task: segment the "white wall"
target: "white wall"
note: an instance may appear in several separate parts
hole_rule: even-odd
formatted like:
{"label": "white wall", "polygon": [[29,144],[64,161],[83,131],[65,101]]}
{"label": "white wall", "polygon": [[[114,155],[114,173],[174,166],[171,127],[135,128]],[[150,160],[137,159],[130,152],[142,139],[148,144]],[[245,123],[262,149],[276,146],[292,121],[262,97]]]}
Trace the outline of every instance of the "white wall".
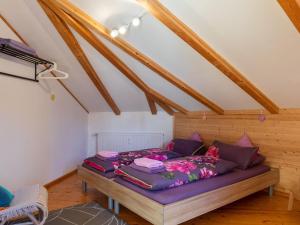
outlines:
{"label": "white wall", "polygon": [[[0,75],[0,180],[0,184],[14,189],[27,184],[39,183],[44,184],[51,181],[76,168],[76,165],[86,156],[87,142],[87,114],[69,94],[59,85],[57,81],[52,81],[37,83],[7,77]],[[0,56],[0,71],[4,71],[21,75],[28,75],[33,72],[30,66],[10,61],[7,57]],[[18,40],[16,36],[0,20],[0,37],[12,38]],[[53,92],[56,96],[56,100],[52,101],[50,97]]]}
{"label": "white wall", "polygon": [[167,142],[172,139],[173,135],[173,117],[165,113],[166,112],[159,111],[157,115],[153,115],[149,112],[122,112],[120,116],[117,116],[110,112],[106,112],[90,113],[88,119],[89,147],[89,155],[95,154],[96,144],[96,140],[94,134],[101,132],[143,132],[164,133],[164,142]]}

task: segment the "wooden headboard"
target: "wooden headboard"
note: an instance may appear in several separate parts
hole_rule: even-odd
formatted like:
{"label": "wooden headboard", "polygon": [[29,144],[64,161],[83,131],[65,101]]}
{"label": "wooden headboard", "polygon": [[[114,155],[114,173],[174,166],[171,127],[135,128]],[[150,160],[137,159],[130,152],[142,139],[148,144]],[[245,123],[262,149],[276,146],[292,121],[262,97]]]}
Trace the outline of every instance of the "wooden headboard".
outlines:
{"label": "wooden headboard", "polygon": [[203,117],[204,113],[190,113],[188,117],[176,112],[174,119],[174,137],[181,138],[189,137],[194,131],[198,131],[203,138],[205,143],[209,144],[216,139],[229,143],[235,143],[244,132],[248,134],[253,142],[260,147],[260,152],[267,157],[267,164],[280,168],[280,183],[276,189],[285,192],[292,192],[297,199],[300,199],[300,110],[284,110],[279,114],[266,114],[266,120],[262,122],[258,120],[258,113],[254,111],[235,111],[229,112],[224,115],[217,115],[210,113],[206,113],[206,121]]}

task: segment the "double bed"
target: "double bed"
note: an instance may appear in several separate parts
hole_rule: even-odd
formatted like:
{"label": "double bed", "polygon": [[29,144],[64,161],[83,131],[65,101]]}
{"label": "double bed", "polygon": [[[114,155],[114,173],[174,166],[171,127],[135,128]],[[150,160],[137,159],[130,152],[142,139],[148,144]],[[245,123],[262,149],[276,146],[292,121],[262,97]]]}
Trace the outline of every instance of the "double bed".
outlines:
{"label": "double bed", "polygon": [[78,173],[83,182],[95,188],[104,194],[112,198],[115,202],[117,208],[119,203],[137,214],[153,224],[158,225],[173,225],[181,223],[238,200],[249,195],[267,188],[269,188],[269,193],[272,194],[273,186],[279,182],[279,173],[278,169],[269,167],[264,165],[259,165],[252,168],[245,170],[236,169],[232,172],[219,176],[199,181],[170,189],[158,191],[148,191],[134,185],[120,178],[110,179],[81,166],[78,167]]}
{"label": "double bed", "polygon": [[[155,149],[120,153],[120,158],[117,162],[103,161],[99,162],[96,166],[100,171],[85,164],[78,167],[78,175],[82,179],[85,190],[87,185],[95,188],[99,191],[108,196],[110,209],[114,208],[115,213],[119,213],[119,203],[145,219],[155,225],[172,225],[179,224],[233,202],[256,192],[269,188],[269,194],[272,195],[273,190],[273,186],[279,182],[279,170],[265,165],[259,152],[257,147],[243,147],[215,141],[205,154],[194,155],[196,149],[201,149],[204,143],[180,139],[174,139],[174,149],[171,151],[163,151]],[[132,162],[138,158],[149,157],[149,152],[152,158],[162,160],[167,171],[157,174],[146,174],[132,168]],[[192,162],[193,169],[180,171]],[[228,168],[226,172],[222,172],[226,164]],[[232,164],[237,165],[232,168]],[[214,154],[218,154],[217,158]],[[255,163],[258,159],[259,163]],[[161,184],[165,185],[161,188]]]}

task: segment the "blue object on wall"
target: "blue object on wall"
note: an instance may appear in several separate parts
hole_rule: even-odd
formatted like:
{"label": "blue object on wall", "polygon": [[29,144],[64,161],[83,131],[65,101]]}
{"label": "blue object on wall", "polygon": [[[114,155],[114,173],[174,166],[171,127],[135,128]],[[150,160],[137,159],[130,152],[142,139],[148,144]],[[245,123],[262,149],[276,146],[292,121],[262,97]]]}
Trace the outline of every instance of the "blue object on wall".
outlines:
{"label": "blue object on wall", "polygon": [[14,195],[9,191],[7,189],[0,185],[0,207],[9,207],[10,203],[11,203],[14,197]]}

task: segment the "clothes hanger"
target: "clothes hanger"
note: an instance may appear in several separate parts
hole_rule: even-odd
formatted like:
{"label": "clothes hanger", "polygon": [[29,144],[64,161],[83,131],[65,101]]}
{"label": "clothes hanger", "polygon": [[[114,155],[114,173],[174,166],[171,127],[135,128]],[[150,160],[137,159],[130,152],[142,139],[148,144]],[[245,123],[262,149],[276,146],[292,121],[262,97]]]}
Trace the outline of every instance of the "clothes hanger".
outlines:
{"label": "clothes hanger", "polygon": [[[53,62],[53,65],[51,67],[40,72],[37,77],[39,79],[49,79],[56,80],[67,79],[69,76],[69,74],[65,72],[61,71],[57,69],[57,63]],[[50,73],[53,72],[61,74],[63,76],[49,76],[49,73]],[[46,76],[47,74],[48,76]]]}

